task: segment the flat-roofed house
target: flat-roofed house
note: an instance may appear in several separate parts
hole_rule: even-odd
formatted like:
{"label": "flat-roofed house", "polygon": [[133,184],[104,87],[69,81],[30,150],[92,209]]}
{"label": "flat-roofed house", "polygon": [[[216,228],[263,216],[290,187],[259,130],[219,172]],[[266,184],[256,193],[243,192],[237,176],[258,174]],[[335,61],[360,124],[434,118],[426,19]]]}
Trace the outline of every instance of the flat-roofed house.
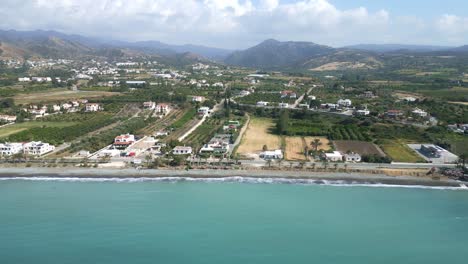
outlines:
{"label": "flat-roofed house", "polygon": [[17,154],[22,152],[23,150],[23,144],[21,143],[0,143],[0,156],[9,156]]}
{"label": "flat-roofed house", "polygon": [[38,156],[40,156],[52,151],[55,149],[55,146],[48,144],[50,143],[46,143],[39,141],[36,142],[34,141],[26,143],[23,146],[24,153],[27,155]]}

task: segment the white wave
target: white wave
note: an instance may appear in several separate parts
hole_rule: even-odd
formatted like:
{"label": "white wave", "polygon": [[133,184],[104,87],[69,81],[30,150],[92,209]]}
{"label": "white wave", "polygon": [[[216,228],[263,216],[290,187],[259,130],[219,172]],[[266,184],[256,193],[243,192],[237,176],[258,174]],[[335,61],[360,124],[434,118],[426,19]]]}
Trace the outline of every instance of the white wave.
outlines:
{"label": "white wave", "polygon": [[308,185],[319,185],[337,187],[365,187],[388,188],[401,188],[424,189],[447,190],[468,190],[467,186],[461,183],[459,187],[435,186],[389,184],[368,182],[344,180],[307,179],[270,178],[262,178],[250,177],[234,176],[232,177],[206,178],[182,177],[141,177],[111,178],[92,178],[70,177],[0,177],[0,181],[46,181],[69,182],[106,182],[127,183],[150,182],[169,182],[173,183],[180,182],[213,182],[236,183],[265,184],[285,184]]}

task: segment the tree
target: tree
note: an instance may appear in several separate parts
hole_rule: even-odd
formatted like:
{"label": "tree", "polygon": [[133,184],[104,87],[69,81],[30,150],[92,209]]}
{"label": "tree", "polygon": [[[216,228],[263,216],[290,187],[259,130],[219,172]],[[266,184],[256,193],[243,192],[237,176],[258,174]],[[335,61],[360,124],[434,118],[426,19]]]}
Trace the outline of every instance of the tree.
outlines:
{"label": "tree", "polygon": [[268,150],[268,146],[267,145],[263,145],[262,149],[263,151],[267,151]]}
{"label": "tree", "polygon": [[289,126],[289,113],[287,110],[282,110],[278,119],[276,127],[279,134],[283,135],[287,134],[287,133]]}
{"label": "tree", "polygon": [[153,159],[152,155],[150,154],[149,154],[145,156],[145,159],[146,167],[149,168],[151,163],[152,163]]}
{"label": "tree", "polygon": [[459,156],[459,163],[465,171],[466,167],[466,161],[468,154],[465,154],[465,153]]}
{"label": "tree", "polygon": [[322,145],[323,145],[321,141],[319,140],[321,139],[315,138],[317,139],[313,139],[315,140],[311,142],[311,146],[314,148],[315,152],[317,152],[319,147]]}

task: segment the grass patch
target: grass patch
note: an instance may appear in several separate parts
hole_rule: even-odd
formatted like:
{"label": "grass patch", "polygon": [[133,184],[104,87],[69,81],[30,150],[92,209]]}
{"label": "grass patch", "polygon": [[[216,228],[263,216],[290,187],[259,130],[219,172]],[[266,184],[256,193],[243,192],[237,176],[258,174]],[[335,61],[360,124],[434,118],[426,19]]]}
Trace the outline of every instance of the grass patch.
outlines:
{"label": "grass patch", "polygon": [[36,121],[32,121],[30,122],[18,123],[0,128],[0,138],[3,138],[23,131],[28,129],[35,128],[43,128],[47,127],[60,128],[72,126],[78,124],[77,122],[48,122]]}
{"label": "grass patch", "polygon": [[196,110],[194,109],[189,109],[182,117],[172,124],[172,127],[175,128],[180,128],[182,127],[193,118],[196,114]]}
{"label": "grass patch", "polygon": [[393,161],[398,162],[419,163],[423,163],[426,161],[421,157],[413,150],[401,142],[396,140],[386,140],[381,146],[383,150]]}

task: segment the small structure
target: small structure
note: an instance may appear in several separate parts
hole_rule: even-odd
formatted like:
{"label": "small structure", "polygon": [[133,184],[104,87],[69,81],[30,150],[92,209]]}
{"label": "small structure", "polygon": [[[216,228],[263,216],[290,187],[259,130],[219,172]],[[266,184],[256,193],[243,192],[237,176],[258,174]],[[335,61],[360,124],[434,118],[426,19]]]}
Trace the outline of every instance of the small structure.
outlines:
{"label": "small structure", "polygon": [[400,110],[388,110],[386,113],[387,116],[393,118],[395,118],[403,115],[403,112]]}
{"label": "small structure", "polygon": [[193,151],[192,147],[188,146],[176,146],[172,151],[173,154],[176,155],[191,155]]}
{"label": "small structure", "polygon": [[412,112],[413,115],[420,117],[427,117],[428,115],[429,114],[421,109],[417,108],[415,108]]}
{"label": "small structure", "polygon": [[334,162],[342,161],[343,159],[343,155],[338,151],[333,151],[333,153],[324,153],[324,156],[326,160]]}
{"label": "small structure", "polygon": [[260,101],[255,104],[258,106],[262,106],[262,107],[270,105],[269,104],[269,102]]}
{"label": "small structure", "polygon": [[0,115],[0,121],[9,122],[14,122],[18,119],[17,118],[16,116],[3,115]]}
{"label": "small structure", "polygon": [[283,103],[279,103],[279,107],[282,108],[289,108],[289,104],[287,103],[281,102]]}
{"label": "small structure", "polygon": [[95,103],[87,103],[85,107],[86,112],[97,112],[101,110],[101,106],[99,104]]}
{"label": "small structure", "polygon": [[197,112],[199,116],[200,115],[201,116],[208,115],[212,112],[211,111],[209,107],[200,107]]}
{"label": "small structure", "polygon": [[338,105],[340,106],[347,107],[351,107],[352,105],[352,101],[349,99],[339,99],[337,102]]}
{"label": "small structure", "polygon": [[23,145],[23,149],[25,154],[28,155],[36,156],[40,156],[52,151],[55,149],[55,146],[51,145],[48,143],[44,143],[40,141],[34,142],[36,141],[31,141],[33,142],[29,142]]}
{"label": "small structure", "polygon": [[362,158],[360,154],[356,153],[348,153],[344,155],[344,160],[347,162],[361,162]]}
{"label": "small structure", "polygon": [[205,101],[205,97],[201,96],[192,96],[192,102],[201,102]]}
{"label": "small structure", "polygon": [[272,151],[265,151],[260,153],[259,157],[265,160],[272,160],[279,159],[283,159],[283,155],[282,150],[276,150]]}
{"label": "small structure", "polygon": [[144,101],[143,106],[144,109],[153,110],[156,108],[156,103],[151,101],[147,101],[149,102],[145,102]]}

